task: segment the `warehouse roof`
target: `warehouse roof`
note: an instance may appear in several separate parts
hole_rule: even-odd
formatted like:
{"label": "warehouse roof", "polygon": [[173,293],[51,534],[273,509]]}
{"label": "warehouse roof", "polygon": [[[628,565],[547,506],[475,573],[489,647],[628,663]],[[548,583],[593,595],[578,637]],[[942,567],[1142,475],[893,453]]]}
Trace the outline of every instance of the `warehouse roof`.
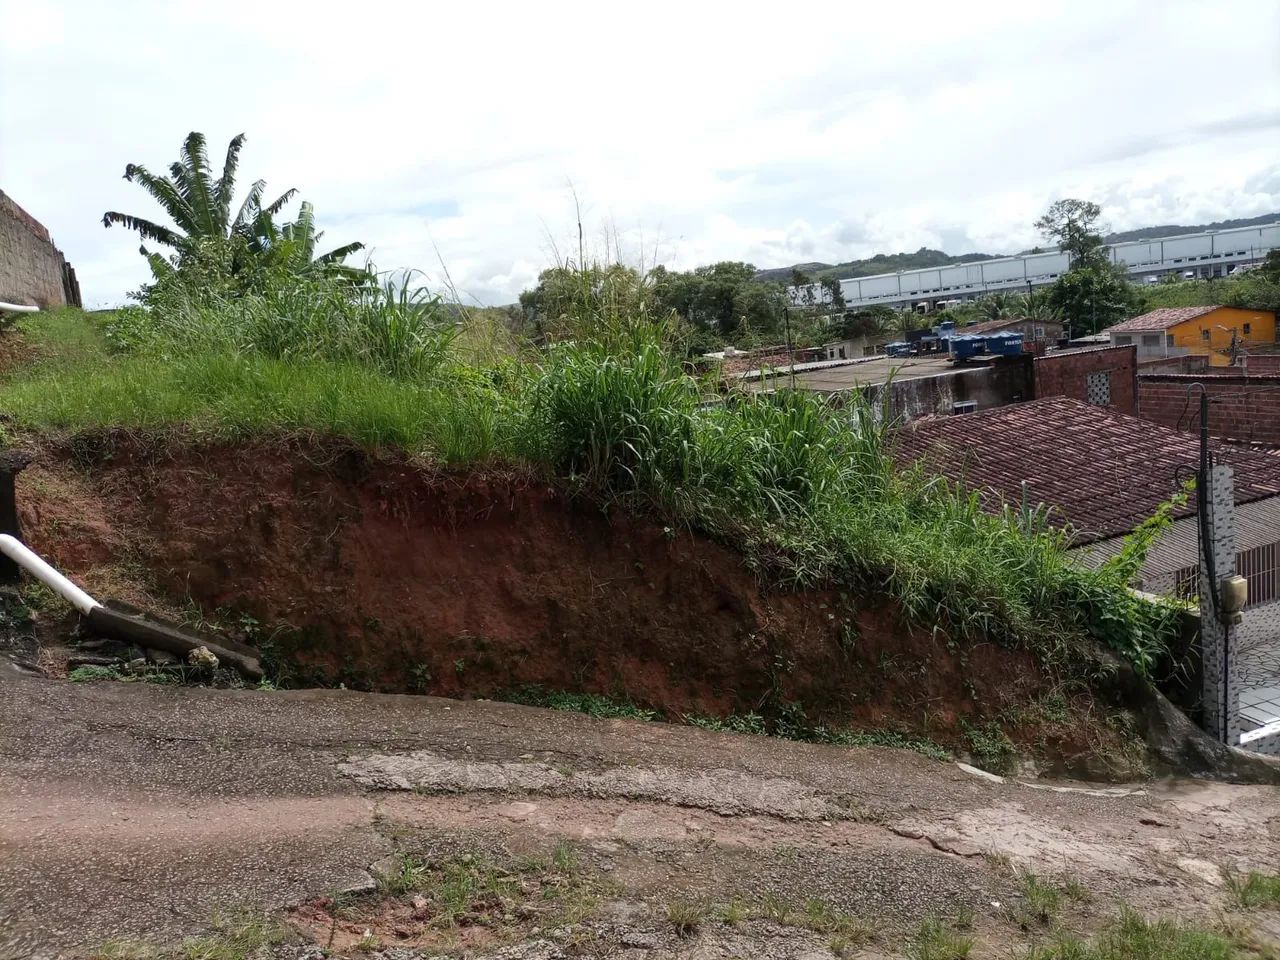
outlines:
{"label": "warehouse roof", "polygon": [[[1198,462],[1198,436],[1065,397],[1052,397],[965,415],[921,420],[904,428],[896,437],[895,457],[904,465],[920,461],[927,472],[939,474],[978,492],[989,511],[1023,502],[1023,483],[1028,504],[1044,503],[1052,509],[1056,525],[1071,528],[1077,545],[1120,535],[1133,530],[1173,495]],[[1280,495],[1280,455],[1213,443],[1214,458],[1235,468],[1235,501],[1241,504]],[[1193,513],[1192,506],[1175,511],[1176,517]]]}
{"label": "warehouse roof", "polygon": [[1107,328],[1106,333],[1118,333],[1166,330],[1176,325],[1220,309],[1221,305],[1200,306],[1169,308],[1160,308],[1124,321]]}

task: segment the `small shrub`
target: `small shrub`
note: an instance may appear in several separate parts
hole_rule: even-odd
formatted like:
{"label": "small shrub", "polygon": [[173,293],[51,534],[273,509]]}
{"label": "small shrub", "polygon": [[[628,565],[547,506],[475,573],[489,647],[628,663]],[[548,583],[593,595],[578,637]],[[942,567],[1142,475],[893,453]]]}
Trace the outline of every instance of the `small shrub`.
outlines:
{"label": "small shrub", "polygon": [[428,874],[425,866],[408,854],[401,855],[394,871],[380,875],[377,879],[377,888],[379,893],[390,896],[397,896],[417,890]]}
{"label": "small shrub", "polygon": [[993,773],[1004,775],[1013,772],[1017,756],[1015,747],[998,723],[994,721],[975,726],[962,720],[962,726],[976,765],[983,769]]}
{"label": "small shrub", "polygon": [[1088,902],[1092,899],[1092,895],[1088,889],[1079,878],[1072,876],[1063,880],[1061,884],[1061,890],[1063,894],[1073,901],[1080,903]]}
{"label": "small shrub", "polygon": [[1024,911],[1023,926],[1029,926],[1031,922],[1046,925],[1052,921],[1059,909],[1062,893],[1051,884],[1042,880],[1034,873],[1026,872],[1021,875],[1019,884],[1024,901]]}
{"label": "small shrub", "polygon": [[667,919],[673,926],[678,936],[683,937],[689,937],[699,929],[708,912],[708,906],[701,900],[677,899],[668,902],[666,908]]}
{"label": "small shrub", "polygon": [[70,671],[67,678],[72,682],[91,682],[103,680],[122,680],[126,677],[119,668],[113,666],[81,665]]}
{"label": "small shrub", "polygon": [[825,901],[810,898],[805,904],[798,923],[793,919],[794,924],[819,933],[833,934],[839,937],[846,950],[856,945],[868,942],[874,935],[874,928],[861,918],[837,909]]}
{"label": "small shrub", "polygon": [[657,712],[637,706],[629,700],[621,698],[612,698],[597,694],[583,694],[543,689],[536,685],[526,685],[502,694],[501,699],[516,703],[581,713],[598,718],[609,719],[619,718],[649,721],[657,718]]}
{"label": "small shrub", "polygon": [[727,903],[719,905],[713,911],[714,917],[729,926],[735,926],[743,921],[750,915],[746,904],[736,898]]}
{"label": "small shrub", "polygon": [[1229,899],[1233,906],[1242,909],[1280,907],[1280,874],[1266,874],[1255,871],[1251,871],[1244,875],[1233,871],[1223,870],[1223,876]]}
{"label": "small shrub", "polygon": [[574,846],[567,841],[561,840],[556,843],[552,856],[552,863],[556,870],[568,874],[575,873],[579,869],[580,860],[578,852]]}
{"label": "small shrub", "polygon": [[969,957],[974,945],[974,939],[957,933],[946,922],[931,918],[925,920],[908,943],[905,952],[909,960],[964,960]]}
{"label": "small shrub", "polygon": [[1067,936],[1059,937],[1052,944],[1030,948],[1025,956],[1026,960],[1240,960],[1241,955],[1230,941],[1214,933],[1166,920],[1149,921],[1130,910],[1125,910],[1118,919],[1113,921],[1090,943],[1078,938]]}
{"label": "small shrub", "polygon": [[953,760],[951,752],[930,739],[889,730],[850,731],[833,732],[825,742],[842,745],[912,750],[934,760],[947,761]]}

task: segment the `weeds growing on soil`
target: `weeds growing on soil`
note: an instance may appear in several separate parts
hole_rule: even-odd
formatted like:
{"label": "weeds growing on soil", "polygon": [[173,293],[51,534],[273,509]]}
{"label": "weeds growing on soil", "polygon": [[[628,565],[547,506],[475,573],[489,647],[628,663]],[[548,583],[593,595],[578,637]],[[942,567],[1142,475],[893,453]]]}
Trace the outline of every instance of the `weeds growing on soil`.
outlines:
{"label": "weeds growing on soil", "polygon": [[931,918],[924,921],[906,946],[906,956],[912,960],[963,960],[970,956],[975,942],[973,938],[956,932],[951,925],[941,920]]}
{"label": "weeds growing on soil", "polygon": [[1182,925],[1166,920],[1148,921],[1133,911],[1127,910],[1090,943],[1071,936],[1059,937],[1049,945],[1032,948],[1025,956],[1026,960],[1243,960],[1244,956],[1231,941],[1215,933]]}
{"label": "weeds growing on soil", "polygon": [[658,712],[640,707],[628,700],[607,697],[602,695],[550,690],[534,685],[525,685],[504,693],[499,699],[510,702],[572,712],[576,712],[603,719],[631,719],[649,721],[657,718]]}
{"label": "weeds growing on soil", "polygon": [[1229,898],[1233,906],[1242,909],[1251,909],[1271,907],[1280,907],[1280,874],[1266,874],[1255,871],[1243,874],[1232,871],[1224,871],[1223,876]]}
{"label": "weeds growing on soil", "polygon": [[289,939],[289,930],[271,918],[245,913],[233,916],[215,918],[212,930],[206,935],[185,940],[176,945],[163,947],[145,941],[118,939],[106,941],[90,954],[96,960],[242,960]]}
{"label": "weeds growing on soil", "polygon": [[1109,646],[1146,674],[1160,654],[1177,611],[1136,599],[1126,590],[1133,551],[1094,571],[1069,564],[1063,536],[1038,526],[1029,530],[1016,510],[992,517],[971,497],[927,476],[895,470],[881,418],[855,396],[838,403],[803,391],[717,396],[683,369],[669,339],[671,324],[645,312],[643,292],[567,304],[556,343],[479,365],[455,348],[457,315],[403,284],[353,290],[290,286],[261,295],[160,304],[93,319],[66,312],[28,317],[21,325],[50,359],[0,387],[0,406],[20,427],[71,431],[94,427],[183,427],[199,435],[234,437],[277,431],[318,432],[423,453],[447,464],[515,463],[586,495],[654,513],[671,526],[692,526],[739,548],[761,574],[793,587],[833,584],[891,595],[911,620],[1035,649],[1043,659],[1065,661],[1087,635]]}

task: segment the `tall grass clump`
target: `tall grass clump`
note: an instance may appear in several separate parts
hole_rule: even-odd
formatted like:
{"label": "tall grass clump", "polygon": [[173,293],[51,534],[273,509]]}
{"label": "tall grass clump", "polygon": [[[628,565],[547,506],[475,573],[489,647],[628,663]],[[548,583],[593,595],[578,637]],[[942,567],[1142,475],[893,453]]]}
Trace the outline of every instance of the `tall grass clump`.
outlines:
{"label": "tall grass clump", "polygon": [[605,496],[636,499],[738,546],[772,575],[796,587],[840,583],[892,594],[912,620],[988,636],[1055,656],[1067,656],[1071,640],[1091,634],[1148,674],[1164,648],[1177,611],[1148,603],[1127,591],[1127,583],[1151,539],[1144,537],[1120,562],[1090,571],[1070,563],[1065,535],[1047,526],[1043,515],[1011,510],[993,515],[984,510],[977,496],[916,472],[896,470],[881,418],[855,395],[838,404],[806,391],[732,396],[722,402],[706,402],[695,380],[683,375],[657,341],[620,355],[603,343],[577,340],[550,348],[525,387],[522,458]]}
{"label": "tall grass clump", "polygon": [[255,355],[295,362],[322,361],[360,363],[391,377],[417,379],[432,375],[444,361],[457,332],[453,318],[424,287],[414,285],[414,275],[353,283],[335,279],[286,277],[260,291],[233,296],[225,293],[168,297],[148,307],[135,307],[120,311],[105,323],[106,341],[118,351],[166,357],[203,352]]}

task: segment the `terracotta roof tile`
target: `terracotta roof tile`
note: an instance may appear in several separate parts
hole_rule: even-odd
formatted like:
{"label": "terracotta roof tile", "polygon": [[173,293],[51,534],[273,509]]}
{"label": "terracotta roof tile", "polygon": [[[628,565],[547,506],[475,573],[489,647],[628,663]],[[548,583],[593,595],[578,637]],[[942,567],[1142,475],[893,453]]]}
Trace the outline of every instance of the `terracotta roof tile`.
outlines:
{"label": "terracotta roof tile", "polygon": [[1125,320],[1108,328],[1103,332],[1130,332],[1166,330],[1178,324],[1221,309],[1220,305],[1168,308],[1162,308]]}
{"label": "terracotta roof tile", "polygon": [[[980,493],[987,508],[994,511],[1003,503],[1021,504],[1024,483],[1029,504],[1043,503],[1054,509],[1057,525],[1073,527],[1075,543],[1085,543],[1130,532],[1179,489],[1179,480],[1198,464],[1198,436],[1065,397],[1053,397],[971,414],[923,420],[907,426],[896,437],[894,454],[902,465],[920,461],[926,471],[946,477]],[[1214,457],[1234,467],[1237,504],[1280,495],[1280,455],[1213,443]],[[1190,505],[1176,513],[1181,516],[1195,512]]]}

